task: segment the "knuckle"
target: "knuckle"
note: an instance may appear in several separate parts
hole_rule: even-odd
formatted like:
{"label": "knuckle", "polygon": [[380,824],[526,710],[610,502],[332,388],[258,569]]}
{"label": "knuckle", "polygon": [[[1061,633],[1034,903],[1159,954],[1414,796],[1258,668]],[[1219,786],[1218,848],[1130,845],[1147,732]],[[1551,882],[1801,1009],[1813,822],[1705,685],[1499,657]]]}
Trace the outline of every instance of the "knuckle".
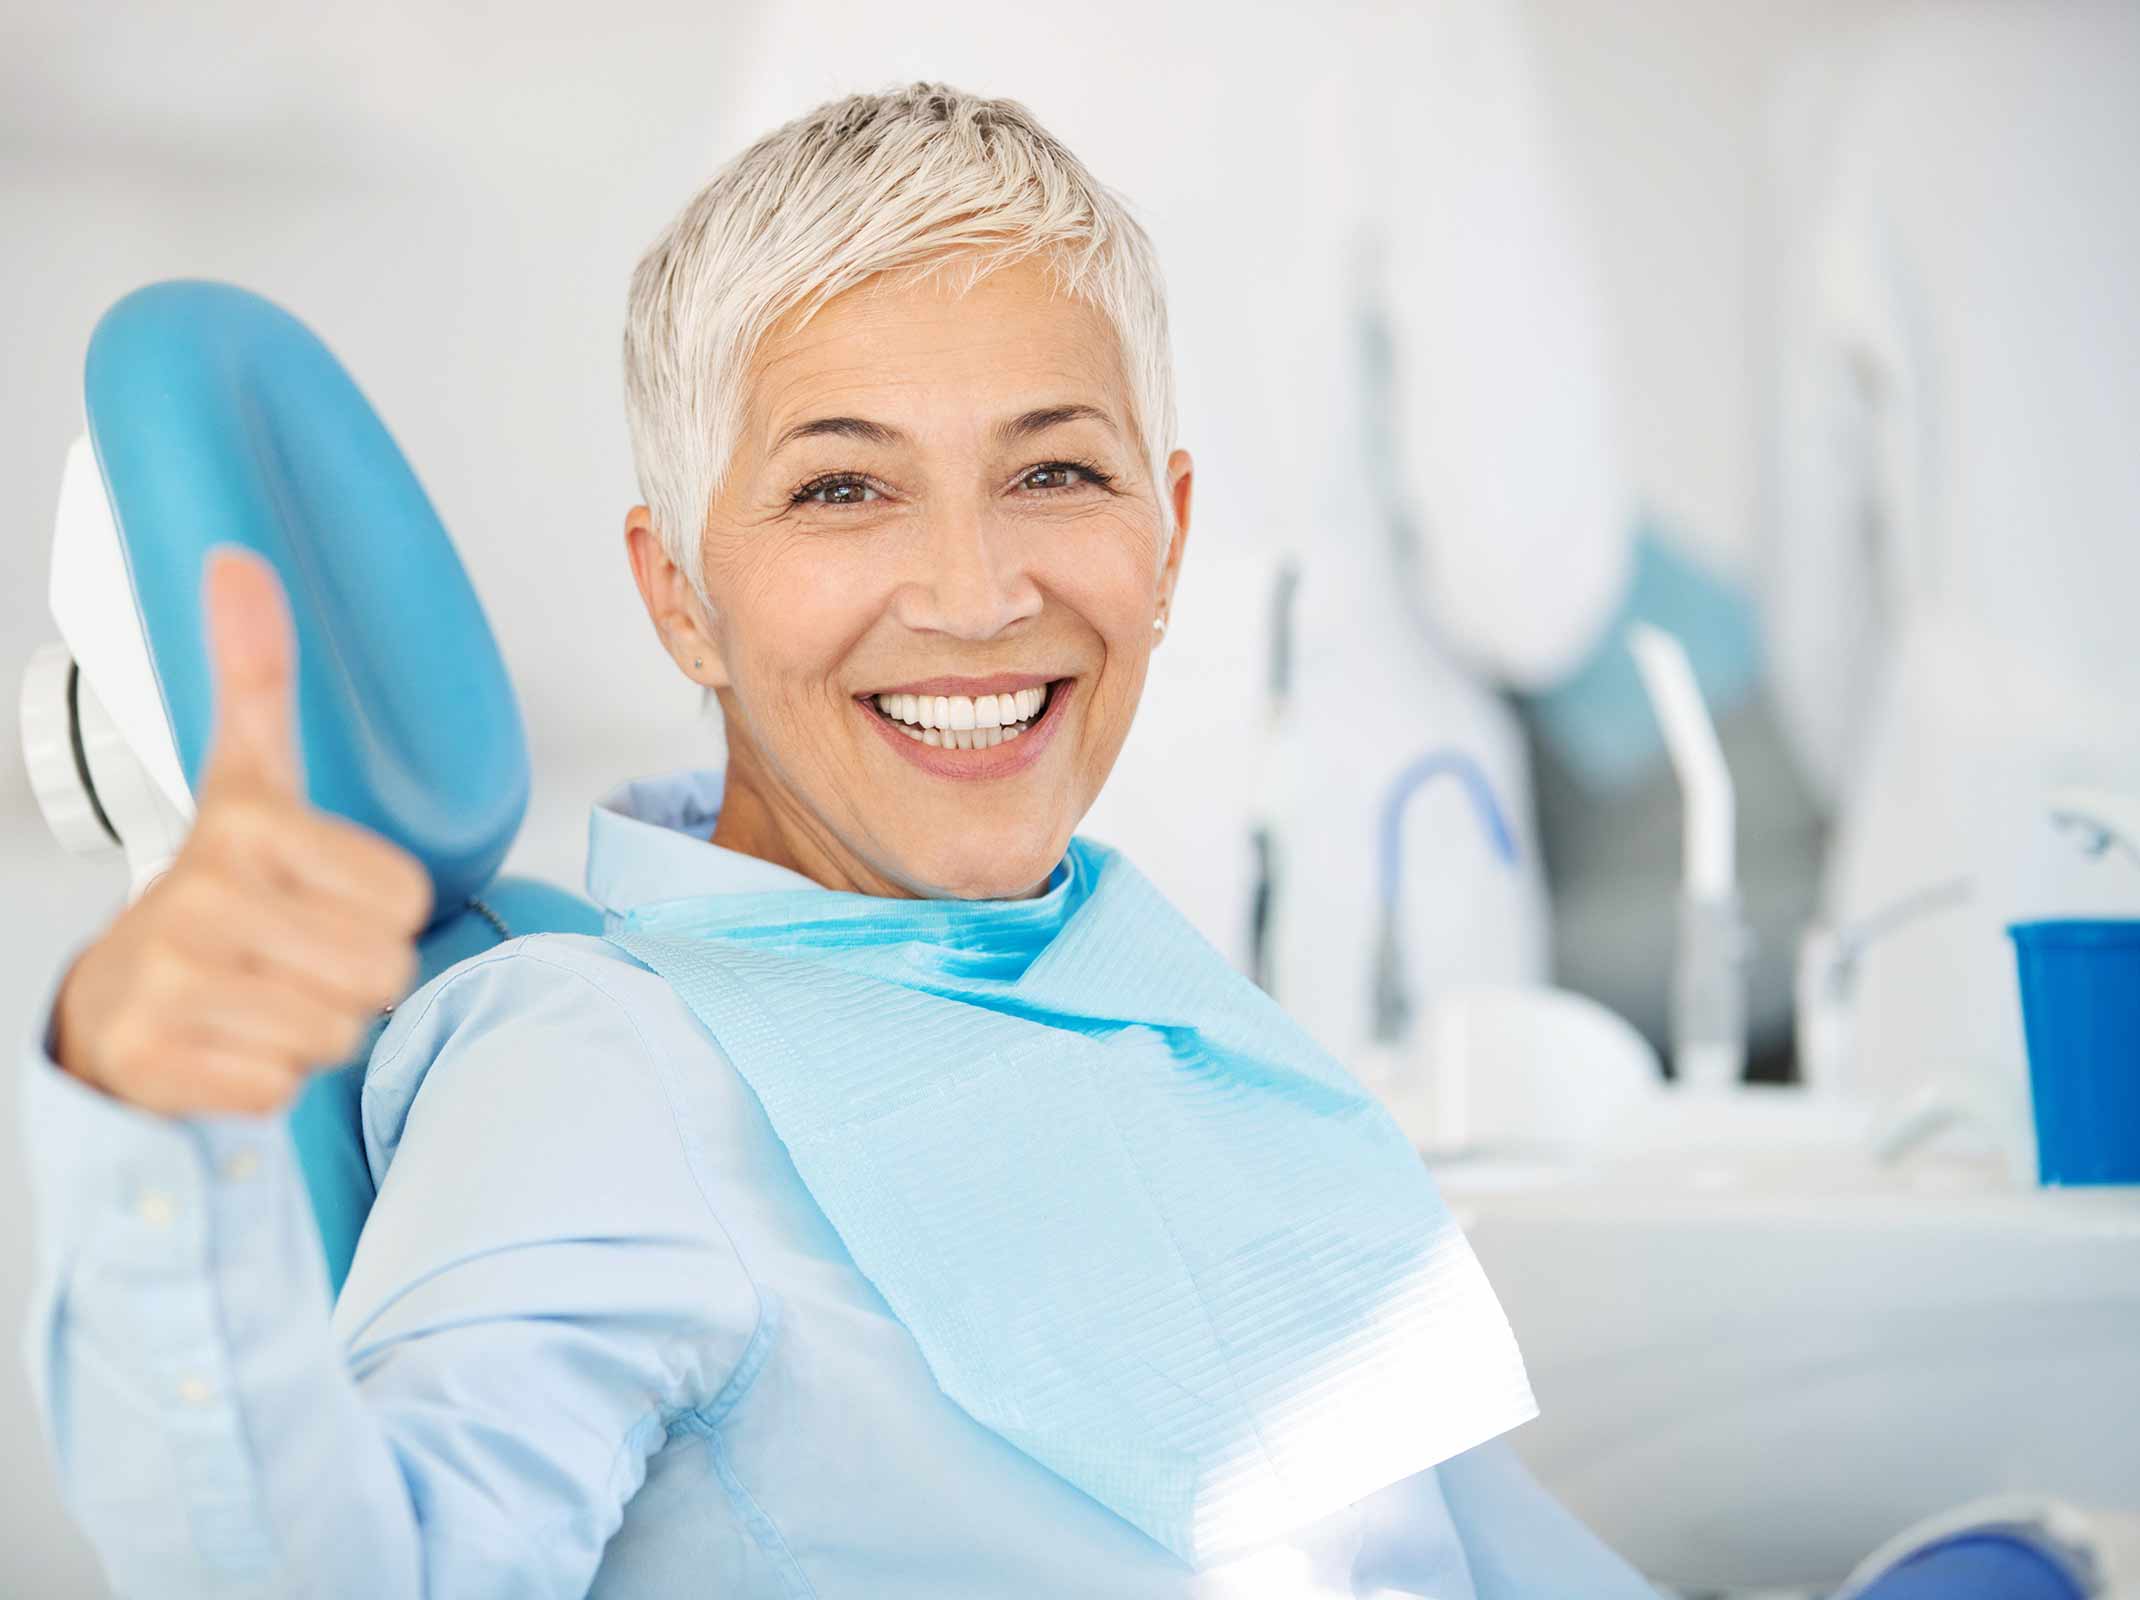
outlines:
{"label": "knuckle", "polygon": [[140,950],[134,970],[134,995],[142,1006],[162,1010],[185,998],[192,989],[192,965],[174,930],[165,930],[157,937],[146,941]]}
{"label": "knuckle", "polygon": [[209,861],[181,875],[175,872],[171,876],[162,906],[168,929],[189,934],[195,930],[211,928],[226,920],[230,906],[228,891],[221,875],[219,862]]}

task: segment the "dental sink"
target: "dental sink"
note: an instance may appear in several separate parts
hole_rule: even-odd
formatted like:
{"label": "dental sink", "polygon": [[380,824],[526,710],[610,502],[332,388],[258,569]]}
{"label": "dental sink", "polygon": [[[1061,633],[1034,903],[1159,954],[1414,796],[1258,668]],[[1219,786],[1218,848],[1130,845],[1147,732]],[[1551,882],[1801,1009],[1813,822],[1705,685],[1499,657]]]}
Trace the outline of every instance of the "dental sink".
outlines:
{"label": "dental sink", "polygon": [[1520,1338],[1542,1413],[1511,1440],[1539,1478],[1652,1578],[1690,1589],[1835,1583],[1867,1553],[1909,1524],[1988,1492],[2037,1491],[2101,1509],[2140,1509],[2140,1189],[2017,1189],[1993,1156],[1925,1154],[1889,1167],[1868,1158],[1854,1117],[1807,1104],[1799,1091],[1772,1091],[1658,1126],[1604,1159],[1436,1160],[1435,1177],[1473,1242]]}

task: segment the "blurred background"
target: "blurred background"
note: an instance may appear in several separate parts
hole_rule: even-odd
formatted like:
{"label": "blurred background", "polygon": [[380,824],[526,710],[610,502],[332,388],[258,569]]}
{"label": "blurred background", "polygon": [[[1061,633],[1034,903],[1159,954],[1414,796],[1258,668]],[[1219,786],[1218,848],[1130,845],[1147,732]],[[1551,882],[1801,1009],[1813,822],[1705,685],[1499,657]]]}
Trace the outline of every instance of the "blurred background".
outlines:
{"label": "blurred background", "polygon": [[[509,869],[578,887],[589,802],[620,779],[720,761],[719,733],[654,643],[623,558],[622,517],[634,500],[618,354],[627,278],[640,251],[725,158],[823,97],[922,76],[1021,99],[1139,211],[1166,266],[1197,507],[1181,593],[1136,732],[1088,830],[1126,848],[1215,941],[1351,1061],[1375,1059],[1445,992],[1551,985],[1613,1012],[1670,1071],[1684,893],[1682,792],[1627,644],[1640,621],[1680,639],[1734,782],[1732,899],[1748,1078],[1800,1082],[1808,929],[1847,934],[1852,1048],[1821,1064],[1892,1100],[1942,1071],[1985,1112],[1983,1149],[2022,1162],[1996,1109],[2027,1091],[2007,921],[2027,913],[2140,910],[2140,874],[2061,846],[2046,793],[2140,794],[2140,659],[2122,620],[2140,586],[2139,279],[2140,54],[2129,5],[1910,6],[1895,0],[1516,0],[1269,12],[1218,30],[1197,5],[1101,6],[1061,37],[1063,17],[926,0],[895,8],[725,0],[489,8],[386,3],[319,17],[267,5],[0,4],[0,349],[0,680],[46,639],[50,527],[91,327],[129,289],[174,275],[227,279],[274,298],[321,333],[392,428],[454,535],[517,683],[532,745],[535,794]],[[11,756],[0,785],[0,1017],[24,1031],[58,953],[117,909],[121,871],[59,853]],[[56,1504],[19,1361],[0,1374],[0,1593],[95,1595],[95,1565]],[[32,1225],[18,1162],[0,1164],[0,1313],[22,1326]],[[1607,1535],[1688,1572],[1702,1561],[1629,1514]],[[1491,848],[1480,805],[1505,815],[1514,859]],[[0,745],[18,745],[12,697],[0,698]]]}

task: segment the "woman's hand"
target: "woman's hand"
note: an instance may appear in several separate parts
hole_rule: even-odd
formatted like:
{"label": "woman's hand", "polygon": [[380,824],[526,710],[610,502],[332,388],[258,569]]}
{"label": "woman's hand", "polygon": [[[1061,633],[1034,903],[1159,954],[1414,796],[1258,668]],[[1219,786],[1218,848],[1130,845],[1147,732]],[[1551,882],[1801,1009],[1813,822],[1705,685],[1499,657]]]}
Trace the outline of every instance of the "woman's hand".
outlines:
{"label": "woman's hand", "polygon": [[417,970],[416,938],[428,921],[433,896],[428,872],[414,857],[367,829],[315,809],[306,800],[296,722],[294,629],[274,568],[252,553],[226,546],[212,552],[202,590],[216,685],[215,741],[198,785],[196,820],[176,860],[74,962],[59,988],[56,1009],[54,1059],[85,1082],[147,1109],[170,1114],[271,1111],[291,1101],[309,1071],[345,1061],[380,1010],[404,995]]}

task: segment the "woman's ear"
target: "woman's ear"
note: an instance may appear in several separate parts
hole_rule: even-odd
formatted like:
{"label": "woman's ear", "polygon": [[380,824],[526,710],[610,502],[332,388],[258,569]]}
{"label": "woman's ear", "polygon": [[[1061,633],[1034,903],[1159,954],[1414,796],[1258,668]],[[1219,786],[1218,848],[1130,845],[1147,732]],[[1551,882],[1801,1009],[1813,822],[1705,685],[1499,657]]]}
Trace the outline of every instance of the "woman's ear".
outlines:
{"label": "woman's ear", "polygon": [[625,536],[630,567],[661,645],[687,676],[709,690],[726,687],[729,681],[723,656],[696,594],[682,570],[671,560],[654,528],[649,507],[637,504],[626,513]]}
{"label": "woman's ear", "polygon": [[1172,508],[1174,529],[1160,573],[1158,608],[1159,617],[1170,617],[1182,559],[1189,530],[1193,481],[1193,461],[1187,450],[1175,449],[1167,461],[1165,490]]}

